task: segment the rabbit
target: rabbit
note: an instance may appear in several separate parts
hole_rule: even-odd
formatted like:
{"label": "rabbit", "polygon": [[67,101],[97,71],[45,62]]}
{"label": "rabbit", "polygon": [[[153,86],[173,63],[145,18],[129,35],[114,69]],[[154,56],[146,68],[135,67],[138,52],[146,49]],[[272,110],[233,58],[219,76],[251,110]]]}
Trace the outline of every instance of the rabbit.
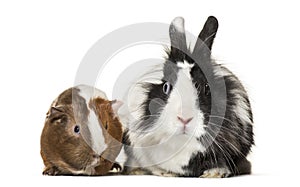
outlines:
{"label": "rabbit", "polygon": [[52,104],[47,114],[43,130],[41,136],[41,154],[45,167],[43,174],[46,175],[106,175],[113,168],[120,169],[118,163],[115,163],[115,160],[121,150],[122,144],[123,129],[117,115],[117,110],[123,103],[117,100],[111,101],[107,100],[105,93],[97,89],[87,85],[79,85],[68,89],[61,93]]}
{"label": "rabbit", "polygon": [[141,93],[144,97],[137,109],[139,116],[130,121],[123,137],[124,149],[127,156],[124,170],[124,174],[149,174],[163,176],[218,178],[228,177],[251,173],[251,164],[246,158],[254,144],[253,119],[251,107],[247,92],[238,78],[223,65],[217,64],[211,55],[211,50],[218,28],[218,20],[211,15],[206,21],[198,37],[193,50],[187,47],[183,17],[177,17],[170,23],[169,32],[171,47],[167,51],[167,56],[162,69],[162,79],[158,82],[139,82]]}

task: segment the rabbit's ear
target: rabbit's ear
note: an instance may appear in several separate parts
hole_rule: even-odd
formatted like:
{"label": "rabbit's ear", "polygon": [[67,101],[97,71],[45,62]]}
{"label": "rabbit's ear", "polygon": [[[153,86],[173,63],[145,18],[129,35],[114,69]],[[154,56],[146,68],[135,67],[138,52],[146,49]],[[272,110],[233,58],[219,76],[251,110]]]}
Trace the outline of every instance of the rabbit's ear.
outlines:
{"label": "rabbit's ear", "polygon": [[171,55],[174,59],[175,60],[181,60],[181,62],[184,58],[184,54],[187,50],[186,38],[184,24],[184,19],[181,17],[177,17],[173,19],[169,28],[169,34],[171,42],[171,52],[170,57]]}
{"label": "rabbit's ear", "polygon": [[218,28],[218,21],[215,17],[211,16],[210,16],[205,23],[203,27],[203,28],[199,34],[193,52],[194,56],[195,55],[203,53],[206,47],[207,46],[209,50],[211,50],[213,42],[217,32]]}

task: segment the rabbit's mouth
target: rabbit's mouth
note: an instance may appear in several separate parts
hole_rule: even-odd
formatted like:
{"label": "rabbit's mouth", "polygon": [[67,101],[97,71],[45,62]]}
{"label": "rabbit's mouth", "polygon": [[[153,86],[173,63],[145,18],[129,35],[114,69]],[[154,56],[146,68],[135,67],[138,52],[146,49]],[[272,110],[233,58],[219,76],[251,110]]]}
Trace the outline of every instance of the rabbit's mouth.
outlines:
{"label": "rabbit's mouth", "polygon": [[183,126],[179,128],[177,134],[177,135],[182,136],[187,136],[192,137],[194,133],[194,130],[189,127]]}

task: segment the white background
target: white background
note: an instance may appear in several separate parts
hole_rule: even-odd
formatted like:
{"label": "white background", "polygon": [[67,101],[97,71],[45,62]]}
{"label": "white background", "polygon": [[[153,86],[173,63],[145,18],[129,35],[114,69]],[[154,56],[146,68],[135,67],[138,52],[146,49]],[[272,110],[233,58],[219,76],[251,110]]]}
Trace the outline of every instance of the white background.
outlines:
{"label": "white background", "polygon": [[[297,179],[299,172],[299,155],[298,147],[300,133],[299,114],[299,71],[300,15],[298,1],[284,1],[280,2],[270,1],[190,1],[186,0],[178,1],[111,1],[107,2],[93,1],[12,1],[0,1],[0,31],[1,129],[1,160],[1,183],[11,184],[37,184],[45,186],[67,185],[71,186],[88,185],[102,186],[115,185],[138,186],[145,185],[154,186],[160,184],[166,186],[212,186],[216,185],[229,186],[252,186],[256,184],[285,184],[300,183]],[[112,31],[130,24],[149,21],[156,22],[169,23],[175,16],[184,16],[186,23],[186,29],[197,35],[209,14],[217,17],[220,25],[213,49],[213,55],[238,75],[248,89],[254,111],[256,145],[251,156],[253,167],[253,175],[226,179],[191,179],[165,178],[152,176],[86,177],[45,177],[41,175],[43,166],[39,153],[39,140],[46,112],[52,101],[62,91],[73,85],[77,69],[84,55],[96,41]],[[101,88],[110,93],[113,82],[104,81]],[[128,59],[124,58],[124,63],[131,63],[127,54]],[[140,57],[144,50],[138,50]]]}

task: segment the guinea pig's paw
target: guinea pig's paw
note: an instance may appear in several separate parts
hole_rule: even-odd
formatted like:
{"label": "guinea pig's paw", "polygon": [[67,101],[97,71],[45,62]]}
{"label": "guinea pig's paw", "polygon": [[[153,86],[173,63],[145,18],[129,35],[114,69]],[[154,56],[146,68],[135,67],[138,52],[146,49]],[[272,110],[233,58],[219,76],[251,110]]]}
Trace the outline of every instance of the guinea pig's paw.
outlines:
{"label": "guinea pig's paw", "polygon": [[111,168],[111,171],[114,172],[121,172],[123,168],[122,167],[120,164],[115,162],[115,164],[114,162]]}
{"label": "guinea pig's paw", "polygon": [[178,175],[174,173],[162,171],[152,171],[152,174],[157,176],[168,177],[177,177]]}
{"label": "guinea pig's paw", "polygon": [[129,175],[147,175],[152,174],[150,172],[144,169],[140,168],[136,168],[132,170],[129,172]]}
{"label": "guinea pig's paw", "polygon": [[201,176],[199,177],[202,178],[225,178],[227,177],[232,173],[228,170],[230,169],[224,168],[213,168],[211,169],[205,170]]}
{"label": "guinea pig's paw", "polygon": [[58,175],[59,171],[57,168],[58,167],[53,167],[55,166],[51,167],[46,167],[43,172],[42,174],[45,175],[53,176]]}

